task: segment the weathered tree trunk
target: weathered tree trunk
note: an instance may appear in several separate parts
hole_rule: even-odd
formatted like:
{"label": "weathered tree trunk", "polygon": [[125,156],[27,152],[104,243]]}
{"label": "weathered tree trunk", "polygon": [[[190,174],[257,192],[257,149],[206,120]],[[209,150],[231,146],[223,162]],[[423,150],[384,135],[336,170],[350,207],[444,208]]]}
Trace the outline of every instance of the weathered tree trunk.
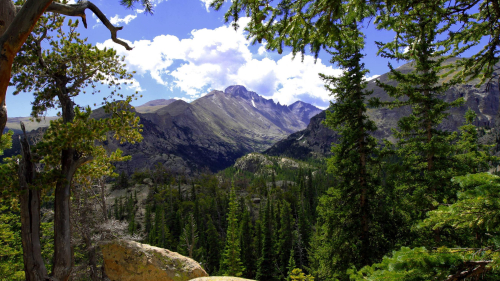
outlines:
{"label": "weathered tree trunk", "polygon": [[[12,1],[8,0],[9,1],[0,1],[0,34],[4,34],[7,28],[12,22],[15,16],[15,8]],[[2,101],[2,96],[0,93],[0,136],[1,136],[6,124],[7,120],[7,110],[5,100]],[[5,93],[2,95],[5,96]],[[10,75],[9,78],[10,81]]]}
{"label": "weathered tree trunk", "polygon": [[68,280],[71,272],[72,264],[71,238],[70,219],[70,189],[72,177],[73,175],[69,173],[74,161],[73,160],[74,149],[67,149],[62,152],[61,160],[62,166],[61,178],[56,183],[54,210],[54,266],[52,275],[58,280],[63,281]]}
{"label": "weathered tree trunk", "polygon": [[[60,281],[65,281],[69,279],[71,273],[73,258],[71,247],[70,205],[71,185],[73,176],[77,168],[76,163],[79,159],[75,154],[75,150],[71,148],[62,150],[61,157],[61,175],[56,184],[54,208],[54,266],[52,275]],[[68,123],[72,123],[75,115],[74,105],[69,96],[64,82],[59,87],[61,93],[57,96],[61,105],[63,122]]]}
{"label": "weathered tree trunk", "polygon": [[46,280],[48,276],[41,254],[40,231],[40,199],[41,195],[39,190],[31,186],[35,176],[35,169],[32,161],[30,147],[25,133],[24,124],[21,123],[24,135],[21,141],[21,150],[22,158],[19,167],[20,197],[21,219],[21,234],[22,240],[25,277],[27,281],[33,281]]}

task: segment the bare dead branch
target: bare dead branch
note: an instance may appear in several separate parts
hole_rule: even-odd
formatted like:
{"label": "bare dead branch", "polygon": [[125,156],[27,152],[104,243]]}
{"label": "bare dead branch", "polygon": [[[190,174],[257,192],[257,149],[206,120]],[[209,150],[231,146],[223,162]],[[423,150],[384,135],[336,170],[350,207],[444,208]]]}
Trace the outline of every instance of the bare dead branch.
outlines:
{"label": "bare dead branch", "polygon": [[124,41],[118,38],[117,37],[117,31],[122,30],[124,27],[116,27],[112,25],[108,19],[96,5],[89,1],[83,1],[76,4],[63,4],[55,2],[52,2],[49,6],[46,11],[56,13],[62,14],[68,16],[76,16],[81,17],[85,28],[87,28],[87,24],[85,10],[90,9],[108,29],[111,33],[111,37],[114,42],[123,46],[128,50],[132,50],[132,48]]}
{"label": "bare dead branch", "polygon": [[485,273],[490,270],[490,268],[486,266],[494,261],[489,260],[487,261],[468,261],[464,263],[462,269],[458,272],[452,275],[448,276],[448,278],[444,281],[452,281],[465,280],[466,278],[470,278],[478,276]]}

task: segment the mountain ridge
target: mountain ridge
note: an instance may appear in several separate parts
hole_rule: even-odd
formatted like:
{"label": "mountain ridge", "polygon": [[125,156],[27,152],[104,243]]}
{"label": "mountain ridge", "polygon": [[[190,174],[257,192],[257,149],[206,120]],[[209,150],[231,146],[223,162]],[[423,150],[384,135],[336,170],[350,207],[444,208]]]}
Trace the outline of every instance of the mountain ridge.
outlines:
{"label": "mountain ridge", "polygon": [[[439,128],[448,131],[456,131],[465,121],[464,114],[469,107],[478,114],[474,124],[487,130],[493,128],[500,132],[500,94],[498,81],[492,81],[488,84],[477,87],[478,79],[465,83],[453,86],[444,93],[443,98],[447,101],[452,101],[458,98],[464,98],[464,105],[448,110],[449,116],[440,124]],[[337,133],[322,124],[326,116],[324,111],[312,118],[307,128],[297,132],[278,142],[264,152],[271,156],[285,156],[300,159],[327,157],[331,155],[331,143],[338,141],[339,137]],[[397,127],[397,123],[400,117],[409,115],[411,109],[407,106],[395,109],[381,108],[368,108],[367,114],[376,124],[378,129],[371,134],[378,139],[388,139],[395,142],[391,130]],[[392,100],[381,88],[377,86],[375,80],[395,86],[396,82],[389,79],[389,72],[369,81],[366,90],[374,92],[368,98],[376,97],[384,101]],[[405,73],[412,71],[412,62],[399,66],[398,71]],[[487,143],[494,141],[493,131],[482,137],[481,141]],[[450,63],[457,59],[451,59],[446,63]]]}

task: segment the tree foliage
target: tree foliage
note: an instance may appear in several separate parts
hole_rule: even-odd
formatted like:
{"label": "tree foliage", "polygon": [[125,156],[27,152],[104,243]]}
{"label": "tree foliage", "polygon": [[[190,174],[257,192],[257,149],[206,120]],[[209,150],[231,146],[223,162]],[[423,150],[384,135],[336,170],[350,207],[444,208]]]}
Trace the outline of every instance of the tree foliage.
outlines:
{"label": "tree foliage", "polygon": [[[113,95],[123,96],[117,92],[120,88],[120,79],[131,79],[131,74],[127,73],[121,61],[114,50],[101,50],[85,42],[76,31],[79,22],[68,21],[68,26],[64,28],[64,18],[56,15],[42,19],[16,58],[14,69],[13,85],[17,88],[14,93],[35,91],[35,101],[33,102],[32,117],[39,120],[46,110],[55,107],[60,108],[59,119],[52,122],[35,149],[37,157],[36,161],[43,167],[43,172],[36,175],[41,186],[27,187],[33,189],[54,189],[54,237],[55,241],[53,274],[55,278],[67,279],[71,271],[72,252],[71,248],[70,207],[70,192],[75,176],[84,181],[112,174],[112,162],[125,160],[120,151],[108,152],[101,145],[111,137],[121,142],[133,142],[141,140],[139,120],[130,109],[129,103],[133,97],[125,97],[125,101],[115,101]],[[88,87],[93,88],[92,93],[98,93],[97,84],[106,84],[111,90],[109,96],[104,97],[103,110],[91,117],[91,109],[77,106],[72,99]],[[42,50],[43,40],[49,40],[50,49]],[[24,162],[31,160],[23,156]],[[37,220],[31,216],[29,220]]]}

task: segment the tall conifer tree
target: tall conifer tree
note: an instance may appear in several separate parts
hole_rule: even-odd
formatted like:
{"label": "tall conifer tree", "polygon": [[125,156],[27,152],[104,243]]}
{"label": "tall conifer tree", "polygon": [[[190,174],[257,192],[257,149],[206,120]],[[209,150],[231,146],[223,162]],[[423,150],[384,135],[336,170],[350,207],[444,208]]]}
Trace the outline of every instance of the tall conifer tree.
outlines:
{"label": "tall conifer tree", "polygon": [[211,217],[208,214],[207,217],[206,242],[205,247],[206,250],[206,263],[204,267],[210,275],[215,274],[219,268],[221,247],[220,248],[220,244],[221,239],[214,225]]}
{"label": "tall conifer tree", "polygon": [[[438,41],[438,35],[449,29],[450,23],[443,25],[439,20],[447,4],[443,1],[410,1],[387,7],[378,18],[379,27],[396,31],[397,35],[393,41],[385,44],[379,43],[381,56],[393,59],[411,61],[412,71],[406,74],[390,65],[391,73],[390,78],[399,83],[395,86],[385,83],[377,82],[394,100],[389,102],[371,101],[374,106],[386,105],[390,108],[409,106],[411,110],[410,115],[401,118],[398,122],[398,129],[394,131],[394,137],[398,140],[396,146],[396,155],[400,160],[390,167],[389,178],[398,193],[404,208],[414,222],[424,218],[426,213],[438,204],[455,198],[457,187],[450,179],[457,174],[456,165],[453,155],[455,151],[453,144],[456,139],[455,135],[439,128],[439,124],[449,115],[448,110],[463,103],[461,98],[451,102],[444,99],[445,91],[457,81],[453,79],[442,80],[440,74],[444,72],[448,49]],[[439,230],[434,230],[433,239],[425,239],[418,244],[440,243]],[[388,148],[392,145],[387,143]]]}
{"label": "tall conifer tree", "polygon": [[341,137],[339,143],[332,145],[333,156],[329,161],[329,171],[337,178],[337,183],[319,200],[317,230],[313,243],[312,255],[313,267],[317,276],[321,278],[347,278],[344,271],[353,266],[358,267],[372,263],[376,258],[384,254],[383,250],[376,247],[378,237],[373,233],[377,230],[372,228],[374,217],[374,213],[378,207],[374,197],[379,186],[378,176],[374,171],[377,161],[378,150],[376,140],[369,134],[376,130],[376,126],[367,115],[366,98],[372,92],[364,90],[367,83],[364,77],[367,72],[362,61],[363,56],[364,36],[359,30],[359,23],[345,16],[342,21],[345,25],[338,41],[333,44],[334,51],[329,51],[332,55],[332,63],[337,63],[345,72],[339,77],[321,75],[328,84],[327,87],[332,93],[336,100],[327,112],[326,124],[331,128],[337,131]]}
{"label": "tall conifer tree", "polygon": [[249,211],[245,208],[243,212],[241,221],[240,226],[240,232],[239,234],[242,264],[244,264],[245,268],[243,276],[247,278],[254,278],[255,274],[255,264],[256,262],[255,257],[252,251],[253,241],[252,242],[253,234],[253,226],[250,217]]}
{"label": "tall conifer tree", "polygon": [[238,222],[237,216],[238,208],[238,202],[236,196],[235,189],[233,184],[231,189],[229,203],[229,210],[227,218],[228,225],[226,235],[226,244],[221,263],[221,273],[226,276],[241,276],[244,270],[241,260],[241,252],[239,239]]}
{"label": "tall conifer tree", "polygon": [[268,197],[268,199],[261,227],[262,231],[262,243],[261,254],[258,260],[257,265],[257,270],[256,279],[261,281],[268,280],[276,280],[275,272],[274,253],[273,243],[272,220],[272,213],[271,208],[272,204]]}

